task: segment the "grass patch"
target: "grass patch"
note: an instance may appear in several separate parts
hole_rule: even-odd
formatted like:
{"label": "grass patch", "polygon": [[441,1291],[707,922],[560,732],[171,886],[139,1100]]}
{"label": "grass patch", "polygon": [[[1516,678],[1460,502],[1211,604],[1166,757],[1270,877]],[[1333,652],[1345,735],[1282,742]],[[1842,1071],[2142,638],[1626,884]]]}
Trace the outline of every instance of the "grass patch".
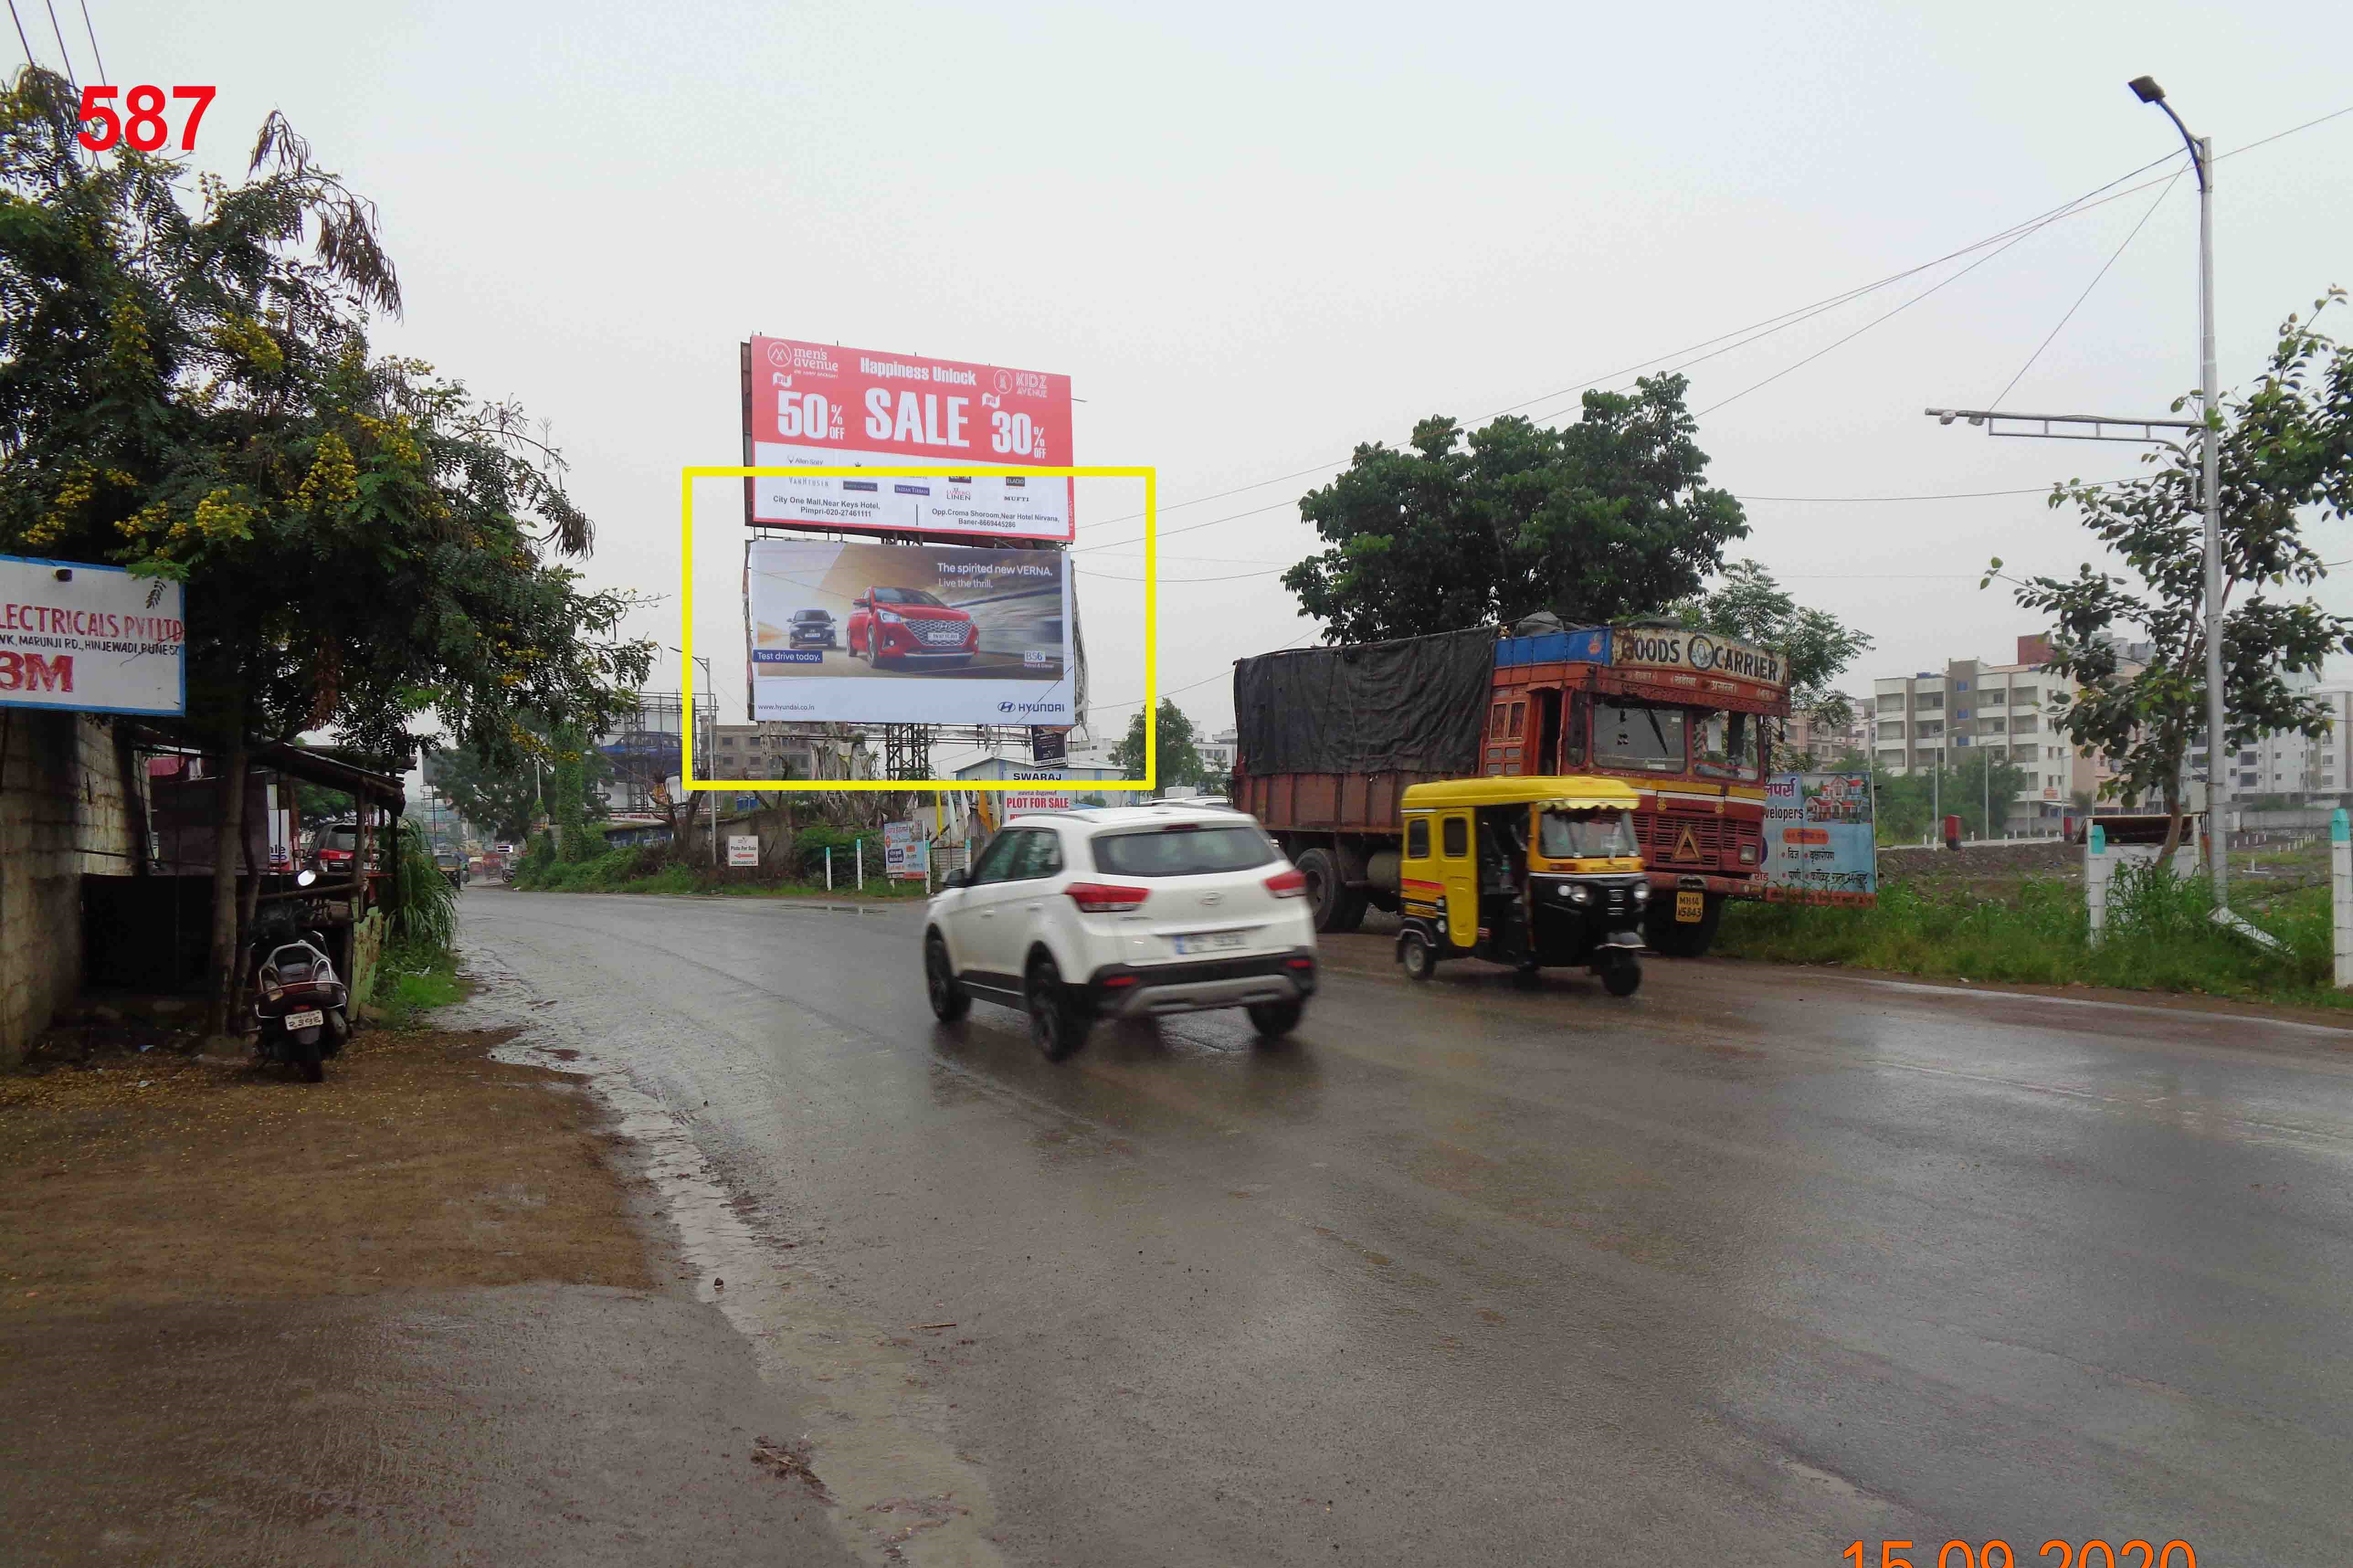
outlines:
{"label": "grass patch", "polygon": [[455,954],[449,949],[419,943],[404,943],[389,947],[381,959],[372,1005],[384,1025],[396,1029],[419,1028],[424,1013],[462,1001],[471,988],[456,974]]}
{"label": "grass patch", "polygon": [[745,880],[704,864],[691,865],[669,859],[665,847],[619,848],[581,862],[549,862],[519,869],[513,885],[522,891],[647,894],[701,894],[746,897],[856,897],[893,900],[925,897],[923,883],[889,882],[877,873],[869,875],[862,892],[853,886],[849,874],[839,875],[836,887],[828,891],[821,880]]}
{"label": "grass patch", "polygon": [[2353,1007],[2353,999],[2333,990],[2329,906],[2325,886],[2233,899],[2239,914],[2283,943],[2274,953],[2211,924],[2206,878],[2179,879],[2154,867],[2146,874],[2120,874],[2104,942],[2092,945],[2082,887],[2056,878],[2025,878],[2008,897],[1989,897],[1898,882],[1883,887],[1877,906],[1865,909],[1740,902],[1726,908],[1715,948],[1724,956],[1787,963],[1831,964],[1982,981],[2094,986],[2257,1000],[2303,1006]]}

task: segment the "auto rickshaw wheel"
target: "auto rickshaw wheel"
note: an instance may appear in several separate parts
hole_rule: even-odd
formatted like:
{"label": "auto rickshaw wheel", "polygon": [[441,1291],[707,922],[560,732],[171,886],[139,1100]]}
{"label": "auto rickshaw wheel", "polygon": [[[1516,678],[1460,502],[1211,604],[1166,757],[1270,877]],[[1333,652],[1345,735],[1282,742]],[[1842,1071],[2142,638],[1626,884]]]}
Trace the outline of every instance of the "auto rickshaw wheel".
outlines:
{"label": "auto rickshaw wheel", "polygon": [[1622,998],[1632,995],[1641,984],[1641,971],[1639,959],[1630,953],[1620,950],[1604,969],[1602,974],[1603,986],[1611,996]]}
{"label": "auto rickshaw wheel", "polygon": [[1525,963],[1515,967],[1512,981],[1517,989],[1529,990],[1537,989],[1541,984],[1541,972],[1538,964]]}
{"label": "auto rickshaw wheel", "polygon": [[1419,930],[1409,928],[1400,934],[1398,941],[1398,958],[1408,978],[1419,982],[1427,982],[1433,975],[1437,958],[1428,937]]}

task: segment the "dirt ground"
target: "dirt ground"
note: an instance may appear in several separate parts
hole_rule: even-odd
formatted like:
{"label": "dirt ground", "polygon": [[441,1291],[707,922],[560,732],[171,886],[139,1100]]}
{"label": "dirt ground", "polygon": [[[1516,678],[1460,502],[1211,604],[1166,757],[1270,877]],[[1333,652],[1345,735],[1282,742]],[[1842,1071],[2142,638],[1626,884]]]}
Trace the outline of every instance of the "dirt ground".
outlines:
{"label": "dirt ground", "polygon": [[505,1032],[374,1031],[359,1033],[315,1086],[282,1068],[128,1047],[174,1037],[118,1031],[87,1054],[79,1031],[52,1038],[22,1073],[0,1074],[0,1537],[9,1563],[262,1565],[490,1563],[619,1568],[648,1563],[849,1564],[822,1487],[762,1459],[811,1423],[797,1398],[763,1382],[746,1341],[681,1283],[653,1194],[610,1143],[598,1107],[570,1075],[488,1060]]}
{"label": "dirt ground", "polygon": [[372,1031],[358,1033],[316,1086],[301,1084],[290,1068],[102,1044],[83,1062],[79,1033],[53,1034],[22,1071],[0,1079],[0,1315],[11,1319],[90,1308],[364,1293],[385,1288],[509,1285],[541,1279],[636,1288],[653,1285],[630,1194],[607,1161],[598,1110],[567,1075],[487,1059],[504,1033]]}

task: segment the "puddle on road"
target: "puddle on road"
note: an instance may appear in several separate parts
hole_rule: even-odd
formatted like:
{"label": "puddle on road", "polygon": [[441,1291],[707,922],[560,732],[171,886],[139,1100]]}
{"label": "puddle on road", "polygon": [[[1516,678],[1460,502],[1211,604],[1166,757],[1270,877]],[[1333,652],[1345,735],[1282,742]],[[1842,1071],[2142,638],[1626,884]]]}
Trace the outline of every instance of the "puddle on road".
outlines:
{"label": "puddle on road", "polygon": [[804,1435],[810,1467],[831,1495],[834,1527],[861,1557],[875,1563],[989,1568],[1004,1561],[988,1538],[997,1520],[984,1473],[955,1453],[942,1404],[918,1386],[925,1370],[915,1343],[898,1331],[821,1301],[830,1281],[813,1266],[786,1266],[747,1223],[683,1123],[632,1081],[624,1066],[597,1056],[564,999],[534,999],[526,981],[479,948],[469,956],[483,987],[473,999],[442,1013],[449,1027],[519,1026],[524,1033],[492,1053],[496,1058],[584,1074],[631,1146],[679,1234],[681,1258],[694,1274],[697,1298],[713,1304],[752,1344],[765,1376],[804,1395],[813,1412],[813,1428]]}

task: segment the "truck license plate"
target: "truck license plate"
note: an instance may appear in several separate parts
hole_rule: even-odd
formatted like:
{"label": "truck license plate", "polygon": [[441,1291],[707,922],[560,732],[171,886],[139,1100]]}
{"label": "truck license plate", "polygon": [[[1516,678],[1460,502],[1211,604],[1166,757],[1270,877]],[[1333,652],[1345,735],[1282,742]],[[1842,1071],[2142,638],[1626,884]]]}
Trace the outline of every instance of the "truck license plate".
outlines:
{"label": "truck license plate", "polygon": [[1675,918],[1678,923],[1699,923],[1704,918],[1704,894],[1697,891],[1678,891],[1676,895]]}
{"label": "truck license plate", "polygon": [[323,1025],[324,1015],[322,1011],[316,1009],[287,1013],[284,1018],[284,1026],[290,1030],[320,1027]]}
{"label": "truck license plate", "polygon": [[1176,949],[1179,954],[1185,954],[1240,948],[1246,945],[1246,933],[1240,931],[1220,931],[1177,936],[1174,938]]}

